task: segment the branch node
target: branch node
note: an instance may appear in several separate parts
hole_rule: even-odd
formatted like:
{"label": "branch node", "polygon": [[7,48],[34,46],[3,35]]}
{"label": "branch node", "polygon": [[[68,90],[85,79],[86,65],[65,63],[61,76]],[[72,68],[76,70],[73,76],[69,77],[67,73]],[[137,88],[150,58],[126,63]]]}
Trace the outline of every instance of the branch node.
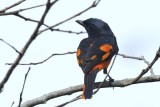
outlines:
{"label": "branch node", "polygon": [[101,0],[95,0],[92,5],[92,7],[96,7],[99,3]]}

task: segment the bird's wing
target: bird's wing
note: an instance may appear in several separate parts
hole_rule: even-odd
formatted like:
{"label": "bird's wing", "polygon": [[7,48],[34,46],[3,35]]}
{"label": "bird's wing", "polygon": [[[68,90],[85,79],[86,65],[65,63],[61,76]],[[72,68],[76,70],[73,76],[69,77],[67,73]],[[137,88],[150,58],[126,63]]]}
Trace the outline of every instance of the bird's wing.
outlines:
{"label": "bird's wing", "polygon": [[[82,47],[81,49],[77,51],[77,55],[79,56],[78,61],[82,69],[85,74],[92,70],[92,68],[104,61],[108,61],[106,60],[110,61],[110,60],[114,54],[114,53],[111,40],[107,38],[103,37],[105,38],[95,38],[88,44],[88,41],[86,44],[84,41],[85,45],[87,44],[87,46]],[[82,46],[81,44],[80,46]],[[83,42],[82,43],[83,45]],[[78,52],[79,51],[81,52]]]}
{"label": "bird's wing", "polygon": [[88,38],[86,38],[82,40],[79,45],[76,53],[77,59],[79,65],[82,69],[82,71],[85,67],[86,63],[84,57],[85,59],[85,56],[87,53],[89,49],[91,44],[92,44],[93,40],[94,39]]}

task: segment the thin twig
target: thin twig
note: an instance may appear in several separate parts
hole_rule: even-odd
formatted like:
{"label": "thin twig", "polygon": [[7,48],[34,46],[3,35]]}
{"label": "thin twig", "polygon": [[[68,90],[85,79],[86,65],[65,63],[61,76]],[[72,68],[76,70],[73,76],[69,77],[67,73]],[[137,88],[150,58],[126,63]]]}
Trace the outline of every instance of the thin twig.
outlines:
{"label": "thin twig", "polygon": [[15,102],[13,101],[11,105],[11,107],[13,107],[13,106]]}
{"label": "thin twig", "polygon": [[[50,28],[51,31],[55,31],[67,33],[74,34],[78,34],[76,35],[81,34],[83,34],[87,32],[79,31],[81,32],[77,32],[69,30],[65,30],[59,29],[60,28],[54,29]],[[16,16],[25,20],[25,21],[29,21],[37,23],[39,23],[39,21],[29,18],[25,17],[26,16],[20,15],[18,12],[17,14],[13,14]],[[47,24],[43,23],[44,26],[48,28],[49,26]]]}
{"label": "thin twig", "polygon": [[19,103],[18,107],[20,107],[21,106],[22,98],[23,93],[26,81],[28,74],[31,68],[29,66],[29,68],[26,74],[25,75],[24,81],[21,93],[20,94]]}
{"label": "thin twig", "polygon": [[27,42],[22,49],[20,53],[16,59],[13,64],[9,69],[4,77],[0,83],[0,91],[1,93],[4,86],[8,80],[11,75],[13,71],[17,66],[20,61],[26,52],[30,45],[35,39],[37,36],[39,30],[43,23],[46,16],[50,9],[53,5],[54,4],[59,0],[54,0],[51,4],[50,1],[47,1],[47,4],[44,12],[38,24],[32,34]]}
{"label": "thin twig", "polygon": [[127,58],[139,60],[144,60],[140,57],[131,56],[123,54],[119,54],[117,55],[124,57],[122,58]]}
{"label": "thin twig", "polygon": [[[65,52],[65,53],[54,53],[42,61],[39,61],[39,62],[32,62],[32,63],[19,63],[18,65],[38,65],[38,64],[41,64],[45,62],[54,56],[56,56],[56,55],[68,55],[68,54],[73,54],[76,53],[76,51],[72,51],[72,52]],[[136,60],[143,60],[148,65],[151,64],[142,55],[141,57],[129,56],[124,54],[118,54],[119,56],[122,56],[123,58],[136,59]],[[6,65],[12,65],[13,63],[6,63]],[[154,75],[154,73],[150,73]],[[59,29],[61,31],[61,29]],[[85,33],[84,31],[83,33]],[[67,32],[67,31],[66,31]],[[76,33],[76,32],[75,32]],[[152,68],[151,68],[152,69]],[[153,70],[152,70],[153,71]]]}
{"label": "thin twig", "polygon": [[136,83],[142,76],[148,72],[151,67],[152,69],[152,67],[156,61],[160,58],[160,46],[158,50],[159,51],[157,51],[155,56],[151,63],[150,62],[150,66],[149,64],[147,68],[142,70],[142,72],[130,83],[132,84]]}
{"label": "thin twig", "polygon": [[[122,58],[127,58],[139,60],[145,61],[143,62],[145,63],[149,66],[150,65],[149,61],[147,61],[144,57],[144,56],[139,57],[124,55],[126,54],[119,54],[117,55],[124,57]],[[151,67],[150,71],[151,75],[154,75],[153,69]]]}
{"label": "thin twig", "polygon": [[47,4],[41,4],[39,5],[38,5],[26,8],[17,10],[18,11],[20,12],[32,9],[44,6]]}
{"label": "thin twig", "polygon": [[60,22],[45,29],[39,31],[38,34],[39,35],[44,32],[51,29],[52,28],[53,28],[68,21],[84,13],[90,9],[96,7],[99,3],[101,0],[96,0],[91,4],[93,5],[91,5],[87,8],[80,12],[64,20]]}
{"label": "thin twig", "polygon": [[[18,13],[17,14],[13,14],[16,16],[25,20],[25,21],[29,21],[39,23],[39,21],[29,18],[26,17],[21,15]],[[45,25],[43,26],[50,27],[44,23],[41,25]]]}
{"label": "thin twig", "polygon": [[41,4],[39,5],[38,5],[26,8],[13,11],[4,13],[0,13],[0,16],[11,15],[17,14],[23,11],[24,11],[36,8],[41,7],[47,5],[45,4]]}
{"label": "thin twig", "polygon": [[[41,64],[45,62],[54,56],[58,55],[62,55],[73,54],[77,52],[67,52],[65,53],[55,53],[51,55],[47,58],[42,61],[34,63],[20,63],[17,65],[36,65]],[[13,63],[6,63],[6,65],[13,65]]]}
{"label": "thin twig", "polygon": [[2,41],[3,42],[9,46],[19,54],[21,54],[16,48],[4,40],[2,39],[0,39],[0,41]]}
{"label": "thin twig", "polygon": [[[141,56],[141,57],[145,63],[149,66],[150,64],[150,62],[145,59],[144,56]],[[151,75],[155,75],[153,71],[153,68],[151,66],[150,71]]]}
{"label": "thin twig", "polygon": [[82,31],[78,32],[77,32],[69,30],[63,30],[58,28],[56,29],[52,29],[52,31],[57,31],[67,33],[74,34],[78,34],[76,35],[81,34],[87,33]]}
{"label": "thin twig", "polygon": [[1,10],[0,9],[0,13],[3,13],[8,10],[24,2],[25,1],[27,0],[21,0],[13,4],[12,5],[5,8]]}

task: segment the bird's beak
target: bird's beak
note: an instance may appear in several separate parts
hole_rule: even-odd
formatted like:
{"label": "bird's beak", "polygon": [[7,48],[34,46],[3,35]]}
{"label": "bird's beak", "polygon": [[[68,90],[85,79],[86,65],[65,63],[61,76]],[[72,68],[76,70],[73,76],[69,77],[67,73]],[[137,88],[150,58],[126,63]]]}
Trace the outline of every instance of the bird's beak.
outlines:
{"label": "bird's beak", "polygon": [[76,20],[77,23],[83,26],[84,26],[84,24],[82,20]]}

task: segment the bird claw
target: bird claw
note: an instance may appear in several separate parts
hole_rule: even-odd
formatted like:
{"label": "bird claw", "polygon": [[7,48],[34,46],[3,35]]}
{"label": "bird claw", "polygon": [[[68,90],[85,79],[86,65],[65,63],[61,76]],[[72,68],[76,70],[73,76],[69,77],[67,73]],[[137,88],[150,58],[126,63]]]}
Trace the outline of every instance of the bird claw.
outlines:
{"label": "bird claw", "polygon": [[109,86],[112,86],[112,82],[114,82],[114,79],[109,75],[108,74],[109,79],[108,83],[109,81]]}

